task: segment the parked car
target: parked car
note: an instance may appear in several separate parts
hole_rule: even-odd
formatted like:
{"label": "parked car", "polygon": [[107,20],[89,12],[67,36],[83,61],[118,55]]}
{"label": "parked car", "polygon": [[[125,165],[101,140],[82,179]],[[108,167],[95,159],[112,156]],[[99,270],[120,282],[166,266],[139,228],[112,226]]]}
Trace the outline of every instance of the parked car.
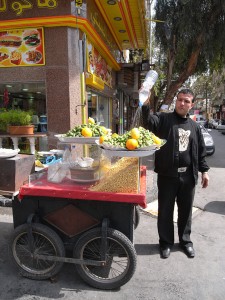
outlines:
{"label": "parked car", "polygon": [[207,155],[213,155],[215,151],[215,145],[212,137],[208,130],[202,125],[200,125],[200,126],[203,136],[206,148],[206,151]]}
{"label": "parked car", "polygon": [[197,123],[204,126],[207,124],[207,120],[201,115],[196,115],[196,119],[195,117]]}
{"label": "parked car", "polygon": [[214,129],[218,129],[217,128],[220,123],[220,120],[218,119],[210,119],[208,122],[208,128]]}
{"label": "parked car", "polygon": [[223,134],[225,135],[225,119],[223,119],[222,121],[221,119],[221,124],[217,126],[217,130]]}

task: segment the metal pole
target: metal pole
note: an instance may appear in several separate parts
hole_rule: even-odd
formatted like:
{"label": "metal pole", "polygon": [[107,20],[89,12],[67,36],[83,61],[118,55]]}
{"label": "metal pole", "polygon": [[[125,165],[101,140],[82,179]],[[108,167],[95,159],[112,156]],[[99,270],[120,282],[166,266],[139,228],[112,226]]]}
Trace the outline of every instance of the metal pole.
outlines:
{"label": "metal pole", "polygon": [[[152,63],[152,24],[150,21],[149,28],[150,32],[149,33],[149,61],[151,65]],[[151,21],[152,13],[152,4],[153,0],[151,0],[147,2],[148,10],[148,16]]]}
{"label": "metal pole", "polygon": [[85,107],[87,103],[86,98],[86,92],[85,77],[85,73],[84,73],[86,66],[86,36],[84,35],[82,39],[83,40],[79,40],[79,46],[80,64],[80,74],[81,92],[81,101],[82,119],[82,123],[86,123],[86,112]]}
{"label": "metal pole", "polygon": [[208,92],[207,87],[208,89],[208,84],[206,81],[206,119],[208,122]]}

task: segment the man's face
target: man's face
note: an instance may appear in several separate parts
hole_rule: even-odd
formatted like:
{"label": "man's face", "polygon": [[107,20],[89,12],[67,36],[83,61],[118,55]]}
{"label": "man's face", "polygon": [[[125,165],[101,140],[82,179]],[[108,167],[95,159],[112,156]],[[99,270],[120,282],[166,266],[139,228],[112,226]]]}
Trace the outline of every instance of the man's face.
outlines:
{"label": "man's face", "polygon": [[187,114],[192,107],[193,107],[194,103],[192,103],[193,97],[191,94],[185,94],[180,93],[177,97],[175,109],[177,113],[178,114],[182,117],[186,117]]}

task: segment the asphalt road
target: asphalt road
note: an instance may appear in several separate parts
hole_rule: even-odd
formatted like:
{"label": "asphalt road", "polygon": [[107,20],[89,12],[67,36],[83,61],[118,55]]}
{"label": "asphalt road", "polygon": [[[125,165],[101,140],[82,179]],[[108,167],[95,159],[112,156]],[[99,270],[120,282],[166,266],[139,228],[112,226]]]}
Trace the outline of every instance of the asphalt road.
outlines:
{"label": "asphalt road", "polygon": [[212,129],[212,130],[208,132],[211,134],[214,140],[216,146],[216,150],[214,155],[210,156],[207,157],[207,160],[210,166],[210,167],[219,168],[225,168],[225,135],[223,135],[215,129]]}
{"label": "asphalt road", "polygon": [[[171,300],[224,300],[225,290],[225,258],[224,254],[225,244],[225,158],[225,136],[213,130],[212,134],[216,145],[216,153],[211,157],[206,157],[210,166],[210,186],[206,189],[202,189],[199,183],[196,191],[195,206],[199,208],[193,217],[192,237],[197,256],[193,259],[188,259],[184,253],[178,248],[178,239],[169,258],[165,260],[160,258],[158,248],[158,237],[156,227],[156,218],[141,211],[141,221],[135,232],[135,244],[138,260],[136,272],[130,281],[119,289],[114,291],[102,291],[90,287],[79,278],[71,264],[66,264],[60,272],[55,282],[31,280],[21,277],[14,267],[9,254],[9,238],[13,230],[11,208],[0,208],[0,283],[0,300],[19,299],[23,300],[56,299],[81,300],[92,299],[124,300],[122,299]],[[154,178],[150,170],[150,183],[154,185]],[[177,239],[177,229],[175,224],[175,235]]]}

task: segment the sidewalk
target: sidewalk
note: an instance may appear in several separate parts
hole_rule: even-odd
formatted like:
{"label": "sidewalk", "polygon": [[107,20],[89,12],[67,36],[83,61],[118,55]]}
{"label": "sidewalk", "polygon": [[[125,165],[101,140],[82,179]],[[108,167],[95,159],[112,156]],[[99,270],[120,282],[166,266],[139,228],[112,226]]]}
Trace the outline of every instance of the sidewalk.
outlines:
{"label": "sidewalk", "polygon": [[[158,214],[158,198],[157,179],[157,175],[154,171],[154,157],[146,157],[143,161],[147,168],[147,179],[146,194],[147,208],[142,210],[145,213],[149,214],[153,217],[157,218]],[[174,214],[174,221],[176,224],[177,220],[177,206],[175,203]],[[199,208],[197,207],[193,207],[192,211],[193,215],[198,212]]]}
{"label": "sidewalk", "polygon": [[178,248],[177,228],[175,223],[175,244],[168,259],[161,259],[159,253],[157,226],[157,219],[148,214],[141,212],[141,216],[140,223],[134,234],[135,240],[135,247],[137,254],[137,268],[132,279],[118,290],[110,291],[98,290],[90,287],[78,276],[73,265],[66,263],[58,275],[54,283],[48,280],[40,281],[23,278],[14,268],[11,257],[9,254],[9,238],[13,231],[12,217],[10,214],[11,208],[4,207],[0,207],[0,223],[1,227],[0,236],[0,278],[3,289],[1,289],[1,299],[8,300],[13,300],[17,299],[24,300],[32,299],[41,300],[59,299],[66,300],[77,300],[81,299],[85,300],[96,299],[102,300],[107,298],[109,300],[138,300],[136,299],[148,300],[224,300],[225,288],[225,258],[224,256],[225,242],[223,237],[225,232],[225,206],[223,201],[220,205],[213,203],[208,206],[209,211],[203,211],[193,219],[192,234],[196,255],[195,259],[188,259],[184,253]]}
{"label": "sidewalk", "polygon": [[[147,208],[143,209],[143,212],[146,213],[150,214],[152,217],[156,217],[157,219],[158,213],[158,200],[155,200],[147,204]],[[174,223],[177,223],[178,214],[177,209],[177,204],[175,203],[173,219]],[[192,208],[192,214],[194,218],[194,213],[198,212],[199,208],[195,207]]]}
{"label": "sidewalk", "polygon": [[[223,168],[213,168],[210,170],[211,176],[211,184],[208,189],[203,189],[198,185],[196,191],[195,207],[201,208],[193,219],[192,234],[196,255],[195,259],[189,259],[179,248],[176,222],[174,227],[175,233],[175,244],[168,259],[160,259],[157,228],[157,218],[148,213],[141,212],[140,223],[134,233],[134,242],[137,255],[137,269],[129,282],[117,290],[109,291],[97,290],[88,286],[77,274],[73,265],[65,264],[54,282],[48,280],[40,281],[23,278],[15,269],[9,250],[9,239],[13,232],[12,211],[11,207],[0,207],[0,279],[2,288],[0,294],[0,299],[9,300],[19,299],[24,300],[32,299],[41,300],[59,299],[64,300],[85,300],[96,299],[101,300],[105,299],[110,300],[180,300],[224,300],[225,290],[225,258],[224,254],[225,244],[224,236],[225,232],[225,204],[224,199],[225,189]],[[148,181],[154,180],[155,174],[149,172]],[[155,202],[148,198],[149,203]]]}
{"label": "sidewalk", "polygon": [[0,206],[11,207],[12,205],[12,199],[4,196],[0,195]]}

